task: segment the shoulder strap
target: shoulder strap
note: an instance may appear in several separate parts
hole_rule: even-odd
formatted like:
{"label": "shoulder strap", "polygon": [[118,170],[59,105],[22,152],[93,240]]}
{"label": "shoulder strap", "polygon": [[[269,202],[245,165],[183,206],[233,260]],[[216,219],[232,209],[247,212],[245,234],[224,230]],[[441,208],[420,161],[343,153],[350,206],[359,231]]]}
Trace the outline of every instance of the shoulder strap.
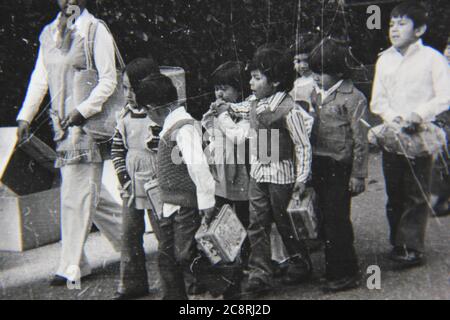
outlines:
{"label": "shoulder strap", "polygon": [[167,142],[168,141],[167,138],[169,138],[169,142],[173,137],[172,135],[179,129],[186,125],[193,125],[195,129],[195,120],[193,119],[184,119],[177,122],[164,134],[163,139],[164,140]]}
{"label": "shoulder strap", "polygon": [[106,29],[110,35],[111,35],[118,64],[119,64],[119,70],[121,71],[125,69],[125,63],[114,38],[110,30],[105,22],[101,20],[97,20],[97,23],[93,22],[90,25],[88,31],[88,35],[85,40],[86,41],[85,46],[86,55],[87,61],[87,69],[89,70],[94,68],[94,58],[93,60],[94,52],[94,47],[95,39],[99,24],[102,24]]}

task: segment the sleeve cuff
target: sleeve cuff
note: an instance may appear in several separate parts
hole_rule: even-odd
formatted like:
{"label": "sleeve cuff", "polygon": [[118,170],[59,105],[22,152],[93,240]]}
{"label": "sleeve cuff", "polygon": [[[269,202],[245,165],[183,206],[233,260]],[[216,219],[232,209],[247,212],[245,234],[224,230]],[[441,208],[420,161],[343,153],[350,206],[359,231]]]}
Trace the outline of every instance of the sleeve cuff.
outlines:
{"label": "sleeve cuff", "polygon": [[199,210],[203,210],[211,208],[215,206],[215,198],[214,194],[209,194],[197,193],[198,208]]}
{"label": "sleeve cuff", "polygon": [[92,112],[87,104],[83,103],[77,107],[78,112],[86,119],[90,118],[91,117],[96,114]]}

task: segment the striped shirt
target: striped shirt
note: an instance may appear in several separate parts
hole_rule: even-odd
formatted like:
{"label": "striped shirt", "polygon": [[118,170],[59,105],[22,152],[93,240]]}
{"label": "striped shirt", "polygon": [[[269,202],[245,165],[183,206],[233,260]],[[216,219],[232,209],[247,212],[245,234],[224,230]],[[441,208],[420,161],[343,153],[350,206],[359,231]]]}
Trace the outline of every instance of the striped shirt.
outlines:
{"label": "striped shirt", "polygon": [[[305,183],[310,176],[312,153],[309,137],[312,125],[312,117],[298,109],[296,107],[290,111],[286,117],[285,126],[289,133],[295,147],[295,159],[266,163],[261,163],[254,155],[251,160],[251,170],[250,175],[258,183],[289,184],[297,182]],[[266,99],[261,99],[258,103],[257,109],[264,109],[265,107],[276,108],[275,104],[279,104],[286,93],[278,93]]]}

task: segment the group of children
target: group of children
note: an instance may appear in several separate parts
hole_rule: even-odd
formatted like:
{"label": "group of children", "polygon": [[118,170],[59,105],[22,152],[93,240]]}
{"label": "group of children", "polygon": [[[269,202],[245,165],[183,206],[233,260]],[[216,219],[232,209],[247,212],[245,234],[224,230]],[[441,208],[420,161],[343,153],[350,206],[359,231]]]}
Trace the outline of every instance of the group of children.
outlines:
{"label": "group of children", "polygon": [[[326,268],[324,290],[334,292],[355,288],[360,284],[361,277],[354,245],[354,236],[351,218],[351,198],[365,191],[365,181],[368,176],[367,100],[352,82],[347,62],[348,46],[337,40],[326,38],[314,46],[293,53],[276,46],[264,46],[258,49],[247,68],[240,62],[228,62],[218,67],[212,76],[216,99],[201,121],[208,141],[206,153],[201,128],[178,101],[177,91],[170,79],[161,74],[152,59],[137,59],[126,67],[124,81],[129,102],[119,119],[112,149],[113,159],[122,188],[124,213],[123,242],[120,285],[115,299],[125,299],[147,295],[148,287],[142,236],[144,232],[144,210],[151,208],[143,186],[150,180],[157,181],[164,205],[160,216],[150,215],[159,245],[159,267],[164,299],[187,299],[189,293],[203,292],[200,283],[205,269],[194,238],[196,232],[202,223],[209,223],[223,204],[231,204],[249,234],[238,260],[240,267],[239,275],[231,279],[233,290],[224,291],[224,298],[237,298],[242,294],[261,294],[271,290],[276,269],[272,261],[271,230],[275,223],[287,253],[286,268],[282,281],[289,286],[299,284],[311,278],[313,268],[307,243],[295,236],[287,211],[291,198],[302,196],[307,188],[313,187],[317,195],[320,237],[324,241]],[[393,47],[382,53],[377,65],[371,109],[382,117],[386,125],[393,123],[406,127],[433,120],[436,115],[448,109],[450,84],[448,65],[445,59],[434,50],[423,45],[420,39],[426,28],[426,11],[417,3],[405,2],[392,11],[390,34]],[[412,266],[423,263],[425,225],[428,214],[427,199],[419,191],[429,194],[432,157],[412,160],[412,167],[404,156],[383,152],[383,161],[388,197],[387,212],[391,229],[392,259],[403,266]],[[300,77],[294,82],[293,62]],[[411,180],[418,175],[421,183]]]}

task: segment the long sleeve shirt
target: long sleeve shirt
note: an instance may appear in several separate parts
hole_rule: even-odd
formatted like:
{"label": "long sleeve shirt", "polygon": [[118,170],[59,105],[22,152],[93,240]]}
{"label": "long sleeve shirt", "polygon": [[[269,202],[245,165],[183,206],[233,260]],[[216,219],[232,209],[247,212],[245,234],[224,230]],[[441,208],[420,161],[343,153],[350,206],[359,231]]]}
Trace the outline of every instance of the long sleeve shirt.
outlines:
{"label": "long sleeve shirt", "polygon": [[[176,137],[177,145],[182,155],[183,160],[187,167],[190,176],[196,187],[198,209],[202,210],[214,207],[215,203],[215,182],[209,170],[208,162],[202,148],[202,139],[201,135],[195,127],[191,125],[185,125],[178,130]],[[174,125],[179,121],[192,118],[183,107],[175,110],[168,115],[164,123],[160,136],[161,138]],[[169,203],[164,203],[163,208],[163,213],[164,217],[169,217],[181,208],[180,207]]]}
{"label": "long sleeve shirt", "polygon": [[[77,107],[82,116],[87,119],[102,111],[103,105],[113,93],[117,84],[116,74],[115,51],[112,36],[104,26],[99,23],[95,38],[93,54],[95,65],[98,72],[98,83],[86,100]],[[17,120],[23,120],[30,123],[34,119],[47,92],[49,87],[49,76],[45,61],[44,52],[41,44],[34,70],[31,77],[26,96]],[[87,36],[90,23],[96,19],[89,13],[87,9],[84,9],[81,15],[75,22],[72,28],[83,37]],[[53,38],[55,42],[59,35],[59,31],[57,27],[60,17],[59,15],[56,20],[49,25]]]}
{"label": "long sleeve shirt", "polygon": [[[257,160],[256,156],[252,156],[251,163],[251,170],[250,175],[259,183],[290,184],[297,182],[306,182],[310,176],[312,153],[309,138],[312,126],[313,118],[303,111],[298,108],[293,108],[286,117],[285,125],[295,146],[295,159],[267,163],[262,163]],[[248,122],[242,121],[235,123],[229,118],[226,113],[222,113],[216,120],[221,131],[224,132],[228,139],[238,144],[247,138],[252,139],[253,133]],[[260,101],[258,105],[267,103],[269,107],[271,101],[277,101],[272,97]],[[256,98],[251,97],[247,100],[250,102]]]}
{"label": "long sleeve shirt", "polygon": [[260,162],[256,157],[251,160],[252,165],[250,175],[259,183],[287,184],[296,183],[294,182],[304,183],[309,179],[311,171],[312,151],[307,128],[304,121],[304,112],[293,108],[286,117],[285,126],[289,133],[295,147],[295,159],[289,160],[284,160],[276,162],[264,163]]}
{"label": "long sleeve shirt", "polygon": [[423,41],[419,40],[408,48],[407,52],[403,55],[393,47],[382,53],[377,63],[372,95],[371,108],[372,112],[381,116],[385,122],[392,122],[395,118],[400,116],[406,120],[414,111],[426,122],[433,121],[435,116],[448,109],[450,104],[450,69],[444,56],[430,47],[423,45]]}

